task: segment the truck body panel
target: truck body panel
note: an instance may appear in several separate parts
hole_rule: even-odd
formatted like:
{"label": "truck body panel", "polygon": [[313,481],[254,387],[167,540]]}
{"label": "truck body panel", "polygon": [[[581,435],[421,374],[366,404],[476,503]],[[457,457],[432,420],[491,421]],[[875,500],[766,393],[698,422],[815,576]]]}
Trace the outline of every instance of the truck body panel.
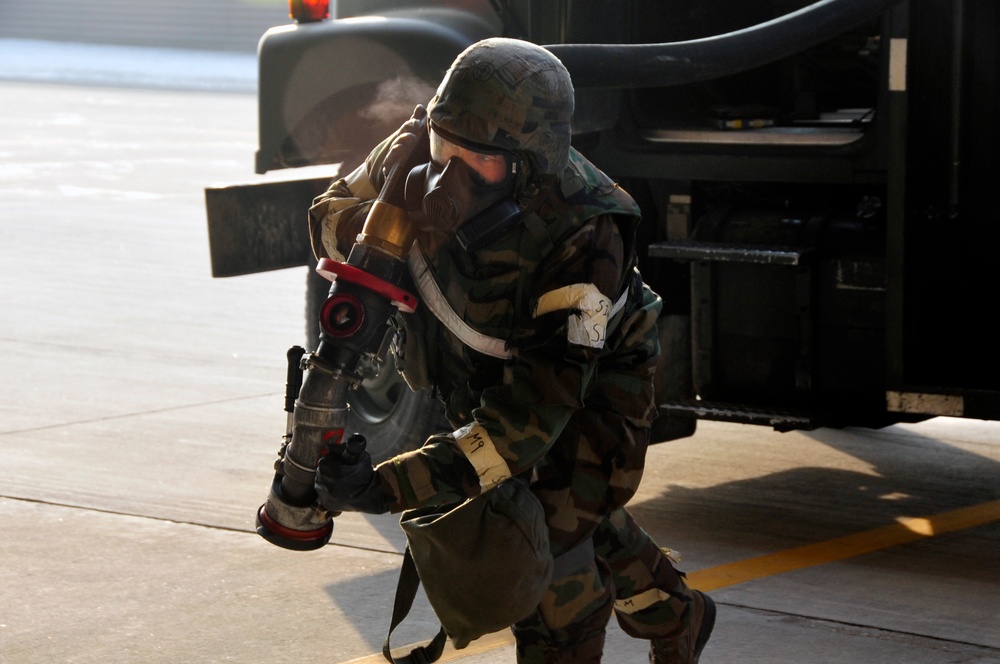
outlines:
{"label": "truck body panel", "polygon": [[[1000,169],[1000,55],[1000,8],[996,3],[868,0],[767,0],[756,3],[632,0],[625,2],[386,2],[340,2],[339,18],[316,25],[273,29],[261,41],[261,138],[257,170],[321,163],[358,164],[371,147],[405,120],[416,103],[425,103],[454,55],[476,39],[500,34],[533,40],[564,56],[578,86],[573,144],[636,197],[645,215],[639,244],[642,273],[665,302],[661,328],[664,362],[657,380],[661,417],[653,431],[658,440],[689,435],[699,417],[769,425],[781,430],[827,426],[879,426],[938,415],[1000,419],[1000,328],[992,311],[1000,281],[993,256],[1000,239],[992,187]],[[398,103],[382,125],[360,121],[375,106],[380,84],[398,91]],[[823,17],[828,31],[806,35],[809,17]],[[278,263],[256,255],[260,268]]]}

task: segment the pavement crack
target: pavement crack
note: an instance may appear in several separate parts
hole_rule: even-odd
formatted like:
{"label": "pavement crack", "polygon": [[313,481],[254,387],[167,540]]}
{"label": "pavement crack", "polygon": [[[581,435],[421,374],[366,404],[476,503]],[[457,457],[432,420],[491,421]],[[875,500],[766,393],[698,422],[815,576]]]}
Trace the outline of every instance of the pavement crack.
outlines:
{"label": "pavement crack", "polygon": [[913,639],[930,642],[945,647],[950,647],[966,649],[975,649],[987,654],[994,655],[1000,653],[1000,648],[985,644],[968,641],[962,641],[921,633],[846,621],[830,618],[757,607],[749,605],[730,602],[721,602],[716,599],[716,605],[740,609],[755,613],[796,620],[809,621],[836,631],[848,631],[865,632],[875,638],[890,641],[899,641],[909,639]]}
{"label": "pavement crack", "polygon": [[[156,522],[188,526],[216,531],[236,533],[257,536],[256,530],[186,520],[182,520],[152,515],[140,514],[118,510],[112,510],[89,506],[0,494],[0,500],[7,500],[44,506],[63,508],[113,516],[141,519]],[[403,553],[395,550],[366,546],[353,545],[340,542],[330,542],[326,546],[376,553],[395,555],[402,557]]]}
{"label": "pavement crack", "polygon": [[263,394],[235,397],[189,404],[185,404],[161,408],[110,415],[94,418],[62,422],[0,432],[0,437],[5,436],[36,432],[73,426],[103,422],[123,420],[136,417],[187,410],[204,407],[280,396],[279,392]]}

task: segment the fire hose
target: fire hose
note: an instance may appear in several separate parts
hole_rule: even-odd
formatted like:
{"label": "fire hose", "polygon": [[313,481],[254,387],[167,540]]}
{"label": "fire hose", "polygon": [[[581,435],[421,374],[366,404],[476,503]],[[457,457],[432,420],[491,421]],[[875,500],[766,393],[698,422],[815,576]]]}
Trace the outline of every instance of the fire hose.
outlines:
{"label": "fire hose", "polygon": [[[408,272],[406,260],[414,238],[413,226],[405,211],[403,193],[404,180],[421,152],[419,140],[405,159],[399,159],[387,175],[386,182],[368,214],[361,232],[345,263],[323,258],[316,270],[333,282],[327,299],[319,311],[320,343],[312,354],[297,346],[289,350],[285,400],[288,424],[275,465],[275,474],[267,499],[257,512],[256,531],[269,542],[287,549],[304,551],[322,548],[332,536],[334,516],[318,504],[314,486],[316,467],[324,453],[336,454],[342,463],[355,463],[367,441],[359,434],[345,435],[349,393],[377,368],[386,354],[392,328],[388,323],[395,311],[414,312],[418,300],[403,288]],[[416,134],[425,142],[426,130]]]}

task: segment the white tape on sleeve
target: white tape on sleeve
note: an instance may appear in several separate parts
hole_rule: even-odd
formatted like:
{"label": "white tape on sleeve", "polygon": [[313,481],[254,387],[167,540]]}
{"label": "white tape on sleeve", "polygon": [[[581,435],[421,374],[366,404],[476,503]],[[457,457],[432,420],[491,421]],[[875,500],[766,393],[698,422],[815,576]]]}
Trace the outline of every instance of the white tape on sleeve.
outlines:
{"label": "white tape on sleeve", "polygon": [[455,431],[453,435],[458,445],[475,469],[480,481],[481,488],[488,489],[511,477],[508,465],[485,430],[479,424],[474,422]]}
{"label": "white tape on sleeve", "polygon": [[567,337],[570,343],[595,348],[603,348],[607,331],[607,324],[612,312],[612,302],[593,284],[572,284],[546,293],[539,298],[534,313],[536,317],[555,311],[567,309],[574,310],[568,319]]}
{"label": "white tape on sleeve", "polygon": [[632,614],[640,611],[662,601],[669,600],[670,594],[659,589],[654,588],[629,598],[621,599],[615,601],[615,610],[621,613],[628,614]]}

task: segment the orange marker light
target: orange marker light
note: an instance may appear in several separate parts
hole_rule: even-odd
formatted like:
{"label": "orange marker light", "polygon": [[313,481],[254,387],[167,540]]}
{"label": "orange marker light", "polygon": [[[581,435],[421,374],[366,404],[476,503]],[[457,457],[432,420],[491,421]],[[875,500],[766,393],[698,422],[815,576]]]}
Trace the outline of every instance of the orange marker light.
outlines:
{"label": "orange marker light", "polygon": [[329,0],[289,0],[289,16],[297,22],[304,23],[321,21],[329,18],[330,14],[329,6],[330,6]]}

